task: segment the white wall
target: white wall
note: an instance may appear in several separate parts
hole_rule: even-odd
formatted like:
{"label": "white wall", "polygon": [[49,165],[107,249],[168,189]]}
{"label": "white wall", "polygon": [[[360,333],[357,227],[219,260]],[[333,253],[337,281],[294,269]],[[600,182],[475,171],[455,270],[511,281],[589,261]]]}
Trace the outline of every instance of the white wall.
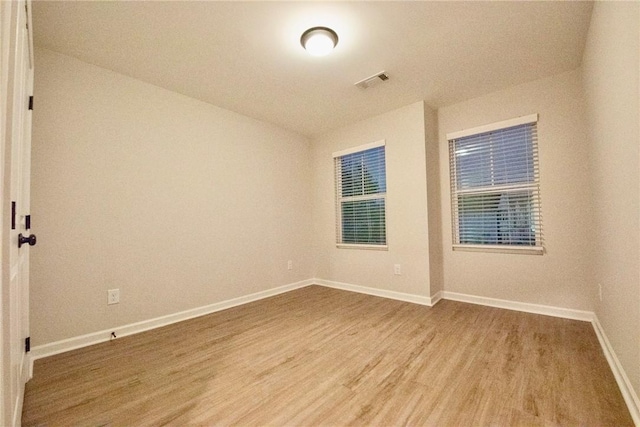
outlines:
{"label": "white wall", "polygon": [[[576,70],[511,88],[440,109],[438,115],[440,150],[440,174],[442,205],[443,260],[446,291],[507,300],[584,310],[593,310],[594,292],[590,256],[593,245],[588,157],[583,109],[584,104],[580,71]],[[452,251],[450,180],[448,166],[448,144],[445,134],[533,113],[539,113],[538,134],[541,196],[544,238],[546,251],[544,255],[532,255]]]}
{"label": "white wall", "polygon": [[[33,228],[39,243],[32,251],[31,298],[31,341],[37,345],[144,320],[307,279],[313,276],[313,259],[311,247],[311,160],[309,143],[304,137],[47,50],[36,50],[36,107],[34,111],[32,205]],[[120,288],[121,303],[107,307],[107,289]],[[287,272],[287,260],[293,260],[294,269]]]}
{"label": "white wall", "polygon": [[[314,140],[313,147],[314,216],[316,248],[316,278],[427,297],[431,296],[430,279],[429,239],[427,209],[427,187],[425,135],[425,108],[424,102],[419,102],[331,132]],[[383,139],[386,140],[387,208],[387,251],[337,248],[335,237],[335,205],[333,152],[342,150]],[[393,275],[393,264],[401,264],[402,275]]]}
{"label": "white wall", "polygon": [[592,162],[593,211],[595,216],[594,245],[596,252],[594,263],[595,282],[603,286],[603,301],[596,304],[595,311],[617,355],[637,394],[640,394],[640,140],[639,124],[640,120],[639,98],[640,94],[640,41],[640,5],[636,2],[595,2],[583,62],[584,78]]}

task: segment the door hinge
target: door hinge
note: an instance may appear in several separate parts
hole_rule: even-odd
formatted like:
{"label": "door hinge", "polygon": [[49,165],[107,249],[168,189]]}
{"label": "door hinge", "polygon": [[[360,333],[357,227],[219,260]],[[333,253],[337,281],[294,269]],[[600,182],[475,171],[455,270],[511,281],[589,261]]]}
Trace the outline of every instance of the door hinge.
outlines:
{"label": "door hinge", "polygon": [[11,229],[14,230],[16,229],[16,203],[17,202],[13,201],[11,203]]}
{"label": "door hinge", "polygon": [[34,98],[33,96],[29,96],[29,104],[28,108],[29,110],[33,110],[33,102]]}
{"label": "door hinge", "polygon": [[26,337],[28,338],[25,338],[25,352],[30,352],[30,337]]}

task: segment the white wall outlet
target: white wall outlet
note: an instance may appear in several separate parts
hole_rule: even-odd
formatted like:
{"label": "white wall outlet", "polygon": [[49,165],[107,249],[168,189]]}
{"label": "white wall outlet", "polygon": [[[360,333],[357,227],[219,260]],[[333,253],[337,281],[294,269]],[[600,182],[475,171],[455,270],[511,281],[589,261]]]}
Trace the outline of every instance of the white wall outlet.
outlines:
{"label": "white wall outlet", "polygon": [[112,289],[108,290],[108,305],[114,304],[118,304],[119,302],[120,296],[119,289]]}
{"label": "white wall outlet", "polygon": [[394,275],[401,275],[401,265],[399,264],[394,264]]}
{"label": "white wall outlet", "polygon": [[602,302],[603,301],[602,286],[601,284],[598,284],[599,300]]}
{"label": "white wall outlet", "polygon": [[287,268],[288,270],[292,270],[293,269],[293,265],[292,260],[289,260],[287,264]]}

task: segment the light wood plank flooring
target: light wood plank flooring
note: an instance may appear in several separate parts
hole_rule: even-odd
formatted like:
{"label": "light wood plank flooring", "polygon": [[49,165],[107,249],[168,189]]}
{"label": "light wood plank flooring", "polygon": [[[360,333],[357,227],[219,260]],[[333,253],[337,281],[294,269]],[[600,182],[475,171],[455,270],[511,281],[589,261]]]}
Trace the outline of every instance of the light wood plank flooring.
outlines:
{"label": "light wood plank flooring", "polygon": [[152,426],[165,425],[381,425],[483,426],[488,425],[563,425],[628,426],[634,425],[590,323],[586,323],[442,300],[434,308],[315,286],[311,286],[275,297],[129,337],[43,359],[35,362],[34,377],[27,385],[22,425]]}

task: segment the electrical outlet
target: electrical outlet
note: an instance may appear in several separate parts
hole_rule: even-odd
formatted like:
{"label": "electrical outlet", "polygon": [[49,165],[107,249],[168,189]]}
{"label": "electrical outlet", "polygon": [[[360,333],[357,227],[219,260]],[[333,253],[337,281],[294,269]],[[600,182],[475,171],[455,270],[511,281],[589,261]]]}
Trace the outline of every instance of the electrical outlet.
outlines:
{"label": "electrical outlet", "polygon": [[292,270],[293,268],[292,260],[289,260],[287,264],[287,268],[288,270]]}
{"label": "electrical outlet", "polygon": [[394,267],[394,275],[401,275],[401,265],[399,264],[395,264]]}
{"label": "electrical outlet", "polygon": [[108,290],[108,305],[114,304],[118,304],[120,298],[119,289],[110,289],[112,290]]}
{"label": "electrical outlet", "polygon": [[599,291],[598,289],[599,295],[599,299],[602,303],[603,297],[602,290],[602,286],[603,285],[599,284],[598,285]]}

